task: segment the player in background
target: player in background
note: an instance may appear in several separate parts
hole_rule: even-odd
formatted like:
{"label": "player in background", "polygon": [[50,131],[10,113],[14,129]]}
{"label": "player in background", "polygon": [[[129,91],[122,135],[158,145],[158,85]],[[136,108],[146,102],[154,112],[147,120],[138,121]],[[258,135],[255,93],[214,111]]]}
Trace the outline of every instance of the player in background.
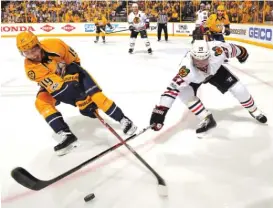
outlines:
{"label": "player in background", "polygon": [[205,31],[204,30],[204,26],[209,16],[209,12],[206,10],[205,9],[205,5],[206,4],[202,3],[200,5],[200,11],[199,9],[196,13],[197,19],[195,24],[196,24],[195,30],[193,32],[193,39],[191,43],[193,44],[196,39],[198,40],[202,40],[203,39],[203,35]]}
{"label": "player in background", "polygon": [[219,5],[217,8],[217,14],[211,14],[206,22],[204,30],[205,30],[205,38],[207,41],[214,40],[225,42],[223,34],[227,35],[228,37],[230,34],[230,23],[228,15],[225,14],[225,9],[223,5]]}
{"label": "player in background", "polygon": [[93,42],[97,43],[99,40],[100,32],[102,35],[103,43],[105,43],[105,37],[106,25],[111,29],[113,28],[111,24],[107,20],[101,13],[98,13],[97,17],[94,19],[94,23],[96,28],[96,40]]}
{"label": "player in background", "polygon": [[236,76],[231,73],[227,67],[223,65],[225,59],[236,57],[240,63],[244,63],[248,57],[248,51],[243,47],[238,45],[220,42],[221,41],[215,41],[207,42],[204,40],[196,40],[190,50],[183,59],[179,66],[179,72],[173,79],[170,84],[162,95],[159,104],[154,109],[151,116],[150,123],[156,125],[152,128],[157,131],[161,129],[164,123],[165,117],[168,111],[177,97],[179,97],[183,103],[187,106],[190,111],[196,115],[201,122],[195,132],[200,135],[203,133],[216,126],[216,122],[210,112],[205,107],[197,96],[197,89],[203,84],[209,83],[217,88],[222,93],[229,91],[250,114],[253,118],[262,123],[266,123],[267,119],[255,104],[254,100],[249,92]]}
{"label": "player in background", "polygon": [[141,38],[143,39],[146,47],[147,47],[149,55],[150,53],[151,55],[152,51],[149,40],[148,41],[147,33],[146,28],[147,30],[150,26],[149,25],[149,20],[143,12],[138,9],[138,4],[134,3],[133,5],[132,3],[132,9],[133,11],[129,14],[128,18],[129,28],[131,32],[130,37],[130,44],[129,53],[133,54],[136,39],[139,33],[140,33]]}
{"label": "player in background", "polygon": [[53,131],[61,136],[62,140],[54,149],[58,155],[63,155],[69,152],[75,145],[77,138],[72,132],[60,113],[55,106],[61,102],[78,107],[81,114],[92,118],[96,118],[94,112],[100,109],[111,118],[120,123],[122,129],[125,134],[132,134],[136,131],[136,127],[130,119],[126,117],[120,107],[119,107],[103,93],[101,88],[90,74],[80,66],[80,59],[75,51],[60,39],[46,39],[39,41],[36,35],[31,32],[22,32],[17,35],[16,39],[17,47],[21,53],[25,58],[25,73],[30,80],[38,83],[41,88],[38,92],[35,103],[36,108],[43,117],[47,123],[53,130]]}

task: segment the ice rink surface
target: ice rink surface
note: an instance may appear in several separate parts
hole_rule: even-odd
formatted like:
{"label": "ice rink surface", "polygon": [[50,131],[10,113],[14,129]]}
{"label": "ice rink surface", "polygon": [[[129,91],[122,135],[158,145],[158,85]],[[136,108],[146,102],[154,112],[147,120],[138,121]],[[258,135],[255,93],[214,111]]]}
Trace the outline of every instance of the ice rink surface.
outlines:
{"label": "ice rink surface", "polygon": [[[251,55],[245,64],[241,64],[235,59],[230,61],[227,66],[240,78],[250,91],[257,105],[268,116],[268,125],[262,125],[256,122],[229,93],[223,95],[207,83],[199,89],[199,96],[207,108],[213,113],[218,125],[211,133],[211,137],[200,140],[195,137],[195,128],[199,122],[178,99],[168,114],[164,128],[159,132],[149,131],[129,143],[153,167],[165,178],[169,189],[169,198],[159,198],[156,189],[156,179],[124,146],[89,165],[58,183],[37,192],[28,190],[15,182],[10,176],[10,172],[14,167],[21,166],[25,168],[38,178],[48,180],[72,168],[119,141],[97,121],[81,116],[76,108],[63,104],[58,106],[68,124],[79,139],[80,145],[74,152],[61,158],[54,154],[53,147],[58,140],[41,116],[37,113],[34,105],[35,97],[38,87],[27,79],[24,73],[23,60],[16,48],[14,39],[1,39],[1,156],[2,204],[3,208],[169,208],[273,208],[273,62],[273,54],[272,50],[241,43],[235,43],[245,46]],[[109,97],[113,99],[134,122],[142,129],[148,125],[152,109],[158,102],[161,94],[177,71],[177,67],[183,56],[190,47],[190,39],[170,37],[169,43],[157,42],[155,37],[150,37],[153,55],[148,55],[142,40],[137,40],[134,55],[128,54],[129,41],[127,37],[107,37],[107,43],[93,44],[94,37],[79,37],[75,38],[62,38],[77,51],[81,58],[82,66],[92,74]],[[95,193],[96,199],[85,204],[83,197],[90,193]],[[106,119],[120,134],[119,123]]]}

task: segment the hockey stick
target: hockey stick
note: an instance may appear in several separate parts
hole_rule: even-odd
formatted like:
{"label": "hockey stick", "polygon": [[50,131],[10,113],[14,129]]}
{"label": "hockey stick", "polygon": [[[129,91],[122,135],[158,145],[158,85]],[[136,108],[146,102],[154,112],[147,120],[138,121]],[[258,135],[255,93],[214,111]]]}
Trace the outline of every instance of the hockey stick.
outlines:
{"label": "hockey stick", "polygon": [[12,170],[11,175],[14,179],[16,181],[23,186],[32,190],[38,191],[60,180],[77,171],[85,166],[90,163],[100,158],[110,152],[120,147],[130,140],[140,135],[152,127],[152,125],[143,129],[143,130],[136,134],[134,134],[125,140],[109,148],[95,156],[70,170],[50,180],[41,180],[37,178],[32,175],[25,169],[21,167],[18,167]]}
{"label": "hockey stick", "polygon": [[222,33],[218,32],[220,33],[216,32],[214,33],[210,33],[213,35],[224,35],[226,33]]}
{"label": "hockey stick", "polygon": [[105,29],[104,31],[101,27],[100,30],[105,34],[106,34]]}
{"label": "hockey stick", "polygon": [[129,29],[125,29],[123,30],[116,31],[110,32],[106,32],[105,34],[118,33],[118,32],[129,31]]}
{"label": "hockey stick", "polygon": [[168,194],[167,187],[165,181],[150,165],[134,150],[131,146],[126,143],[125,142],[107,122],[96,112],[95,113],[96,116],[100,121],[111,133],[115,135],[117,139],[125,145],[128,150],[132,153],[148,168],[153,174],[156,178],[158,182],[158,193],[162,196],[167,196]]}

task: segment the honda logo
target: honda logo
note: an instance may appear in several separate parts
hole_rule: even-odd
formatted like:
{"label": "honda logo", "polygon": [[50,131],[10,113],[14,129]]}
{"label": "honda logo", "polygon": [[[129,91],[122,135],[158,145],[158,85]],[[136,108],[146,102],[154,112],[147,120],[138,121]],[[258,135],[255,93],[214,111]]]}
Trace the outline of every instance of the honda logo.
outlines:
{"label": "honda logo", "polygon": [[35,31],[35,29],[31,26],[1,26],[1,32],[15,32],[30,31]]}

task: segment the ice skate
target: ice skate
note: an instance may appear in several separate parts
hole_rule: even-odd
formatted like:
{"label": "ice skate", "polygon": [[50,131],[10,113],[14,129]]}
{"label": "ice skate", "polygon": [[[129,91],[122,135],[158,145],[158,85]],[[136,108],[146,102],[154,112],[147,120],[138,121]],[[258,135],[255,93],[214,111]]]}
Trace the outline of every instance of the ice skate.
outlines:
{"label": "ice skate", "polygon": [[54,147],[54,150],[58,156],[62,156],[68,153],[75,147],[76,147],[76,143],[77,139],[73,133],[68,130],[65,130],[58,133],[62,138],[62,140],[59,144]]}
{"label": "ice skate", "polygon": [[216,122],[213,117],[211,113],[210,115],[209,115],[200,123],[198,128],[196,129],[196,133],[198,138],[203,138],[209,130],[217,126]]}
{"label": "ice skate", "polygon": [[123,133],[129,135],[130,135],[134,134],[137,129],[137,128],[130,119],[125,116],[121,119],[121,121],[120,122],[122,126]]}
{"label": "ice skate", "polygon": [[261,123],[266,123],[267,121],[267,117],[266,116],[262,114],[262,112],[257,109],[256,111],[255,109],[255,111],[251,113],[252,112],[249,112],[251,116]]}
{"label": "ice skate", "polygon": [[97,36],[95,41],[94,42],[94,43],[98,43],[99,39],[99,37]]}
{"label": "ice skate", "polygon": [[133,54],[133,49],[131,47],[128,52],[131,54]]}

